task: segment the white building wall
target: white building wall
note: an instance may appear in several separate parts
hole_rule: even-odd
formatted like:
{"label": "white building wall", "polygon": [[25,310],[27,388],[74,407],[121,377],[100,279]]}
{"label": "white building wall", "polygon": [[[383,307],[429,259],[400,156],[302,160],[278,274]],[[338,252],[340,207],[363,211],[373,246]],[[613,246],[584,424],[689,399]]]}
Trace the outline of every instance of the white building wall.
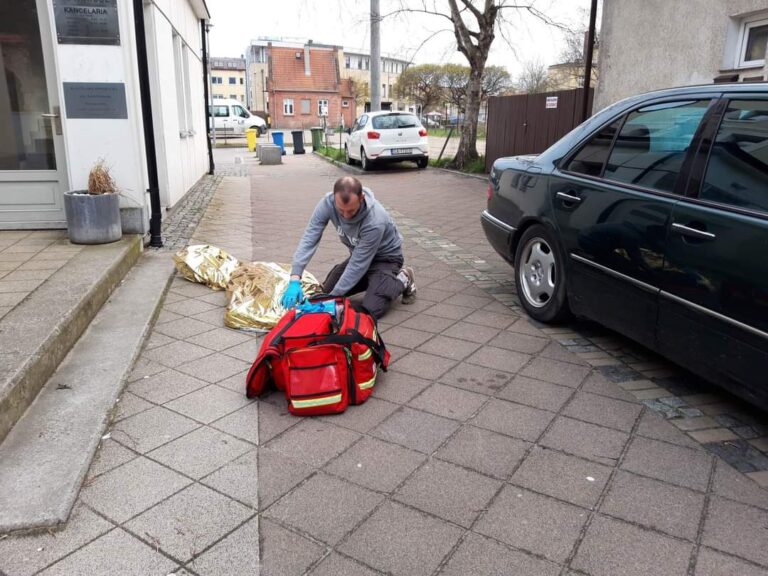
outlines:
{"label": "white building wall", "polygon": [[604,0],[600,42],[599,82],[594,107],[596,111],[627,96],[656,89],[697,84],[711,84],[720,73],[735,68],[735,51],[741,19],[748,15],[768,11],[767,0],[687,0],[683,1],[653,0]]}
{"label": "white building wall", "polygon": [[[59,96],[62,105],[61,118],[68,168],[68,189],[83,189],[87,187],[88,173],[95,162],[104,159],[121,191],[121,207],[136,207],[145,205],[144,194],[146,178],[139,92],[132,4],[128,1],[118,1],[121,44],[117,46],[57,44],[54,25],[51,29]],[[119,82],[125,84],[128,119],[68,119],[65,112],[63,82]],[[48,3],[50,21],[54,21],[52,4]]]}
{"label": "white building wall", "polygon": [[[200,21],[187,0],[156,0],[145,7],[151,75],[150,81],[153,98],[153,112],[158,160],[161,202],[166,208],[175,205],[184,195],[207,171],[207,148],[205,119]],[[187,52],[187,57],[179,59],[179,63],[184,69],[190,94],[187,100],[184,95],[185,88],[177,82],[176,60],[174,53],[174,34]],[[188,114],[189,132],[180,124],[179,113],[180,106],[191,105]]]}

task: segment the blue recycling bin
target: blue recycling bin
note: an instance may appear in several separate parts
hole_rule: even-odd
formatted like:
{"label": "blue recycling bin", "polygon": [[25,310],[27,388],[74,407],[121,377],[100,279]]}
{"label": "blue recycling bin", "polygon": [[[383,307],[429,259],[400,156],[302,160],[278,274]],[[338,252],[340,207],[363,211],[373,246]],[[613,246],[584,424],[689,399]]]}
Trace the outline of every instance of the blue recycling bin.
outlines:
{"label": "blue recycling bin", "polygon": [[281,148],[281,156],[286,154],[284,143],[284,133],[281,131],[273,131],[272,134],[273,143]]}

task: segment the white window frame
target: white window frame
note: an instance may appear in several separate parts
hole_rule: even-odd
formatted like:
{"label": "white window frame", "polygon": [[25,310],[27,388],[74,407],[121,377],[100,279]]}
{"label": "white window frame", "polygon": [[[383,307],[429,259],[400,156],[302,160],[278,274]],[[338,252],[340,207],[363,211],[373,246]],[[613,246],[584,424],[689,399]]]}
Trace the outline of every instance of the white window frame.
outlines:
{"label": "white window frame", "polygon": [[[317,111],[319,117],[327,117],[329,109],[329,100],[325,99],[318,99],[317,104]],[[323,113],[323,107],[325,107],[325,113]]]}
{"label": "white window frame", "polygon": [[746,50],[749,37],[749,31],[753,28],[768,25],[768,15],[764,14],[743,20],[741,24],[740,29],[736,68],[753,68],[765,66],[766,59],[749,61],[744,60]]}
{"label": "white window frame", "polygon": [[290,98],[283,98],[283,116],[294,116],[294,99]]}

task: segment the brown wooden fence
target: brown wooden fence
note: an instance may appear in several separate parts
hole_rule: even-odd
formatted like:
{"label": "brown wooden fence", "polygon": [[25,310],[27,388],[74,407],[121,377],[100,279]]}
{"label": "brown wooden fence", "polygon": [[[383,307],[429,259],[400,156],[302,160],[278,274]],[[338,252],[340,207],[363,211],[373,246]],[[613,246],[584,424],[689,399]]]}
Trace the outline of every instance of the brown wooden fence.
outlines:
{"label": "brown wooden fence", "polygon": [[[540,153],[576,126],[581,123],[583,88],[571,90],[534,94],[527,94],[489,98],[485,163],[486,171],[490,171],[493,162],[499,157],[526,154]],[[590,88],[588,107],[590,111],[594,93]]]}

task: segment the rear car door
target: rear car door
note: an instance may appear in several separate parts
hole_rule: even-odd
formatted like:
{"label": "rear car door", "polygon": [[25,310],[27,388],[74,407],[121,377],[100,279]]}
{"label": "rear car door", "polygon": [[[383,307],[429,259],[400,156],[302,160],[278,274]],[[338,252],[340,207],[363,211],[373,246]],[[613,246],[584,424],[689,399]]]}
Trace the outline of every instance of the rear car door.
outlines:
{"label": "rear car door", "polygon": [[353,127],[348,140],[348,148],[351,156],[359,160],[361,157],[360,151],[361,145],[361,138],[363,134],[363,129],[367,122],[368,116],[364,114],[357,121]]}
{"label": "rear car door", "polygon": [[722,113],[709,138],[704,138],[699,153],[701,169],[692,174],[687,197],[675,206],[669,230],[660,307],[658,337],[664,353],[695,372],[728,388],[749,400],[768,406],[768,235],[768,93],[759,96],[741,95],[721,101]]}
{"label": "rear car door", "polygon": [[711,96],[687,96],[648,103],[629,111],[605,126],[562,164],[563,170],[556,169],[551,179],[550,192],[553,212],[566,257],[569,302],[574,312],[594,319],[650,347],[654,347],[660,278],[663,270],[665,238],[673,206],[679,197],[683,165],[699,125],[712,101]]}

